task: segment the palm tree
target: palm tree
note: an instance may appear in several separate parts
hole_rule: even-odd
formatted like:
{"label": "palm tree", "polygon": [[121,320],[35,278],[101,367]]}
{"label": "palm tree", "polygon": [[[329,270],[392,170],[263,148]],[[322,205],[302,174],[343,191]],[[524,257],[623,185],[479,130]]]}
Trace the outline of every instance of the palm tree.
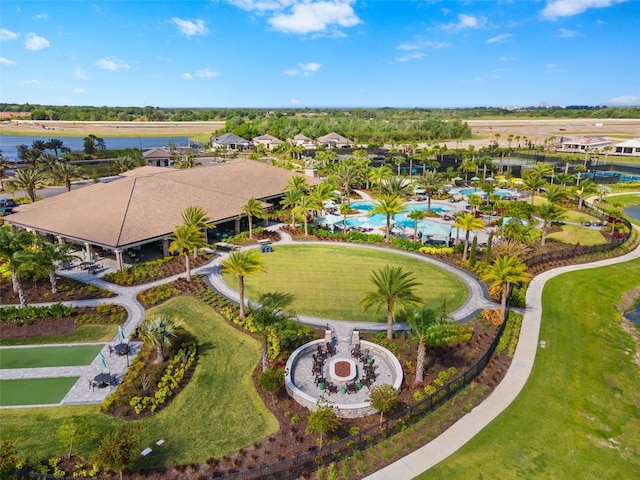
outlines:
{"label": "palm tree", "polygon": [[302,217],[304,224],[304,233],[305,237],[308,236],[308,225],[309,213],[314,210],[317,206],[316,200],[309,195],[302,195],[293,209],[294,214]]}
{"label": "palm tree", "polygon": [[35,202],[36,194],[36,190],[44,186],[45,179],[42,172],[33,167],[29,167],[16,170],[14,178],[11,183],[15,190],[21,190],[25,192],[32,202]]}
{"label": "palm tree", "polygon": [[395,318],[395,308],[405,308],[411,305],[419,303],[422,300],[413,292],[419,283],[415,278],[412,272],[406,271],[401,267],[386,265],[380,269],[371,273],[370,280],[374,287],[374,291],[366,292],[360,302],[365,311],[371,307],[376,305],[376,314],[382,306],[386,306],[387,310],[387,339],[392,340],[393,336],[393,325]]}
{"label": "palm tree", "polygon": [[276,330],[288,321],[292,320],[295,316],[283,309],[291,303],[292,298],[289,294],[275,293],[267,293],[260,296],[257,304],[249,303],[249,312],[256,328],[256,333],[261,337],[262,353],[262,372],[266,371],[269,367],[268,348],[268,338],[271,333]]}
{"label": "palm tree", "polygon": [[347,203],[350,203],[350,193],[351,187],[357,180],[359,175],[358,168],[353,163],[345,162],[341,162],[336,169],[334,173],[334,177],[341,190],[345,192]]}
{"label": "palm tree", "polygon": [[304,192],[308,190],[309,186],[307,180],[304,176],[297,175],[293,175],[288,179],[286,190],[294,190]]}
{"label": "palm tree", "polygon": [[58,292],[57,285],[58,277],[56,274],[56,267],[58,262],[68,261],[74,257],[69,252],[69,245],[54,244],[40,240],[38,243],[38,247],[34,255],[36,260],[43,268],[47,272],[51,286],[51,290],[54,294]]}
{"label": "palm tree", "polygon": [[578,195],[578,209],[582,209],[583,204],[584,200],[584,196],[593,193],[597,193],[597,186],[590,179],[586,179],[579,183],[579,188],[575,191]]}
{"label": "palm tree", "polygon": [[139,329],[139,335],[142,341],[152,347],[156,348],[157,354],[156,363],[160,363],[164,362],[164,348],[171,346],[173,338],[177,337],[177,330],[183,326],[182,320],[167,314],[160,314],[156,316],[149,318],[142,322]]}
{"label": "palm tree", "polygon": [[187,281],[191,281],[191,274],[189,254],[193,251],[206,245],[206,244],[201,231],[197,226],[186,224],[181,224],[175,229],[173,238],[169,246],[169,251],[177,251],[185,257],[185,266],[187,278]]}
{"label": "palm tree", "polygon": [[315,189],[310,194],[314,201],[319,207],[320,213],[322,216],[324,209],[324,202],[334,199],[336,197],[335,193],[335,185],[330,180],[326,180],[321,183],[317,185]]}
{"label": "palm tree", "polygon": [[4,191],[4,182],[5,172],[9,165],[9,163],[6,157],[2,155],[0,150],[0,191]]}
{"label": "palm tree", "polygon": [[381,195],[396,195],[404,199],[408,198],[413,194],[412,181],[406,177],[398,176],[393,176],[383,180],[380,186],[380,191]]}
{"label": "palm tree", "polygon": [[45,142],[45,148],[49,150],[53,150],[55,154],[56,159],[59,160],[59,155],[58,150],[60,150],[64,149],[64,145],[62,140],[53,138]]}
{"label": "palm tree", "polygon": [[114,162],[114,164],[117,168],[119,173],[121,173],[134,169],[136,165],[134,160],[128,157],[124,157],[126,158],[117,158]]}
{"label": "palm tree", "polygon": [[544,195],[550,203],[556,203],[561,201],[565,199],[567,194],[561,186],[555,185],[550,185],[545,189]]}
{"label": "palm tree", "polygon": [[553,174],[554,170],[554,166],[548,162],[536,162],[533,166],[528,172],[534,173],[541,177]]}
{"label": "palm tree", "polygon": [[265,212],[261,202],[252,197],[242,206],[242,212],[247,215],[249,228],[249,239],[253,239],[252,235],[253,223],[252,221],[253,217],[259,218],[265,218],[266,212]]}
{"label": "palm tree", "polygon": [[377,185],[379,189],[381,188],[383,181],[393,175],[393,171],[387,166],[384,165],[379,167],[375,167],[370,171],[369,176],[369,180],[372,185]]}
{"label": "palm tree", "polygon": [[31,149],[27,148],[23,154],[23,161],[31,164],[31,167],[35,169],[40,161],[42,157],[43,152],[44,151],[32,148]]}
{"label": "palm tree", "polygon": [[392,217],[405,211],[405,208],[400,197],[396,195],[384,195],[377,197],[372,209],[369,214],[369,216],[377,214],[381,214],[386,216],[386,222],[385,243],[390,243],[391,225],[391,219]]}
{"label": "palm tree", "polygon": [[226,260],[222,263],[221,272],[234,274],[238,277],[239,293],[240,298],[239,303],[239,318],[243,320],[245,316],[244,301],[244,291],[245,289],[244,278],[264,270],[264,268],[261,257],[257,255],[255,251],[249,250],[244,251],[233,251]]}
{"label": "palm tree", "polygon": [[461,228],[465,231],[465,242],[463,256],[462,261],[466,261],[468,256],[469,240],[471,231],[477,231],[481,230],[485,228],[484,224],[481,218],[476,218],[472,213],[466,212],[456,217],[456,221],[453,225],[454,227]]}
{"label": "palm tree", "polygon": [[468,197],[468,201],[469,205],[473,206],[473,214],[475,215],[479,206],[480,206],[484,203],[484,199],[481,195],[475,194],[473,194]]}
{"label": "palm tree", "polygon": [[4,260],[9,266],[13,287],[13,291],[18,294],[21,307],[27,306],[27,301],[20,277],[21,268],[29,262],[33,254],[31,248],[34,242],[34,235],[24,230],[19,230],[14,233],[7,224],[0,226],[0,259]]}
{"label": "palm tree", "polygon": [[507,302],[512,285],[529,281],[532,277],[527,271],[527,267],[519,258],[507,255],[502,255],[497,257],[494,263],[482,277],[483,282],[492,282],[492,287],[501,287],[501,320],[504,321],[506,317]]}
{"label": "palm tree", "polygon": [[413,238],[415,242],[417,240],[417,236],[418,230],[417,231],[419,221],[424,219],[427,215],[426,211],[419,209],[415,209],[417,210],[413,210],[407,214],[407,218],[414,220],[414,233]]}
{"label": "palm tree", "polygon": [[418,387],[423,383],[424,377],[424,367],[426,355],[426,345],[438,347],[457,343],[468,340],[472,334],[469,328],[462,326],[446,315],[444,308],[439,315],[425,305],[418,307],[410,307],[404,310],[404,316],[406,323],[412,328],[413,332],[419,339],[416,366],[416,374],[413,386]]}
{"label": "palm tree", "polygon": [[[206,233],[206,229],[209,228],[208,223],[210,219],[205,210],[199,206],[188,206],[180,213],[184,224],[196,227],[200,231],[202,232],[203,240],[204,244],[200,246],[204,246],[207,244]],[[198,248],[194,248],[194,258],[197,258]]]}
{"label": "palm tree", "polygon": [[427,211],[431,212],[431,202],[432,196],[440,190],[444,186],[445,181],[441,174],[435,171],[427,172],[416,180],[417,184],[420,188],[424,189],[427,196],[428,204]]}
{"label": "palm tree", "polygon": [[548,203],[539,207],[539,215],[543,220],[542,235],[541,242],[541,246],[544,246],[546,242],[546,237],[550,224],[554,221],[561,220],[564,216],[565,210],[561,207],[552,203]]}
{"label": "palm tree", "polygon": [[540,174],[530,171],[530,173],[524,176],[524,181],[526,188],[532,192],[531,199],[531,205],[535,205],[534,204],[535,195],[539,195],[541,189],[549,184],[544,180]]}
{"label": "palm tree", "polygon": [[340,203],[339,211],[342,216],[343,214],[343,231],[346,232],[346,229],[347,215],[351,213],[352,211],[351,207],[350,205],[346,203],[342,203],[341,205]]}
{"label": "palm tree", "polygon": [[68,162],[59,162],[53,165],[52,172],[51,172],[54,179],[64,184],[68,192],[71,190],[71,182],[77,178],[81,176],[80,170],[78,167]]}
{"label": "palm tree", "polygon": [[295,229],[295,214],[294,209],[297,204],[299,200],[303,195],[303,191],[290,189],[284,192],[284,196],[280,202],[281,206],[286,209],[290,209],[291,213],[291,224]]}

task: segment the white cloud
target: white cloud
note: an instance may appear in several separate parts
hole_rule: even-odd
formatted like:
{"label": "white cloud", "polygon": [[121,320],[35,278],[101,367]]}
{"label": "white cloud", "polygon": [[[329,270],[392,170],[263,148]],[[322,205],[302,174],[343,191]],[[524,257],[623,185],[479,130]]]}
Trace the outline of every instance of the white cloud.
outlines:
{"label": "white cloud", "polygon": [[78,87],[77,87],[72,90],[74,94],[82,94],[86,93],[86,90]]}
{"label": "white cloud", "polygon": [[25,41],[25,49],[32,51],[37,51],[46,48],[50,46],[50,42],[45,38],[39,36],[33,32],[32,32],[28,34],[27,33],[27,37]]}
{"label": "white cloud", "polygon": [[[267,21],[276,30],[285,33],[301,34],[318,33],[322,34],[340,27],[351,27],[357,25],[361,22],[359,18],[355,13],[351,5],[351,0],[337,0],[333,1],[323,1],[311,3],[296,3],[291,8],[281,13],[276,14]],[[344,35],[339,32],[338,35]],[[333,31],[334,34],[338,32]]]}
{"label": "white cloud", "polygon": [[102,69],[106,70],[115,71],[123,69],[129,69],[129,65],[118,59],[114,57],[106,57],[96,61],[95,65]]}
{"label": "white cloud", "polygon": [[396,49],[401,50],[410,51],[421,50],[429,48],[434,49],[446,48],[451,46],[451,44],[443,42],[439,42],[427,40],[421,37],[415,37],[413,41],[403,43],[397,46]]}
{"label": "white cloud", "polygon": [[75,78],[83,80],[87,80],[89,78],[86,72],[82,69],[78,67],[74,70],[74,74],[73,74]]}
{"label": "white cloud", "polygon": [[184,80],[192,80],[195,78],[206,79],[218,77],[221,73],[213,71],[209,69],[203,69],[194,73],[186,72],[181,75]]}
{"label": "white cloud", "polygon": [[294,2],[283,0],[227,0],[227,2],[240,8],[247,11],[254,11],[263,12],[277,10],[289,5]]}
{"label": "white cloud", "polygon": [[609,104],[621,105],[625,106],[630,105],[640,105],[640,96],[620,96],[609,99],[606,103]]}
{"label": "white cloud", "polygon": [[20,35],[7,29],[0,29],[0,40],[13,40],[18,38],[19,36]]}
{"label": "white cloud", "polygon": [[478,17],[464,14],[460,14],[458,17],[458,22],[446,24],[441,27],[443,30],[451,32],[458,32],[465,29],[480,29],[485,27],[489,23],[485,17]]}
{"label": "white cloud", "polygon": [[554,36],[560,38],[571,38],[576,36],[580,34],[577,31],[571,30],[564,28],[559,28]]}
{"label": "white cloud", "polygon": [[414,52],[412,53],[408,53],[399,57],[395,57],[395,61],[403,63],[406,62],[414,60],[418,60],[424,58],[425,54],[426,53],[420,52]]}
{"label": "white cloud", "polygon": [[299,63],[297,68],[287,69],[283,71],[283,75],[294,76],[299,76],[297,75],[306,76],[311,76],[316,72],[321,69],[322,65],[316,62],[310,62],[308,63]]}
{"label": "white cloud", "polygon": [[543,17],[549,19],[556,19],[560,17],[566,17],[580,14],[592,8],[605,8],[617,4],[626,2],[628,0],[549,0],[546,6],[541,12]]}
{"label": "white cloud", "polygon": [[291,98],[290,103],[293,105],[297,105],[299,104],[299,100],[295,98]]}
{"label": "white cloud", "polygon": [[49,18],[49,15],[45,13],[41,14],[35,14],[33,18],[37,20],[45,20]]}
{"label": "white cloud", "polygon": [[13,61],[5,57],[0,57],[0,64],[9,66],[16,65],[16,62]]}
{"label": "white cloud", "polygon": [[486,43],[492,44],[495,43],[500,43],[513,37],[513,35],[511,34],[500,34],[487,40]]}
{"label": "white cloud", "polygon": [[203,19],[190,20],[182,19],[174,16],[171,20],[172,23],[176,25],[181,33],[187,36],[204,35],[208,33],[209,31]]}

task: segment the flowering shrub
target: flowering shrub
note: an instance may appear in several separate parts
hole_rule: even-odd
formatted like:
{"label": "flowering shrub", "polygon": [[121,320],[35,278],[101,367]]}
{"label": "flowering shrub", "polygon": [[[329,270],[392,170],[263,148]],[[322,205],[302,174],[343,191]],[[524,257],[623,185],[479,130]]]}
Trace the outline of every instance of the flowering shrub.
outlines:
{"label": "flowering shrub", "polygon": [[419,252],[423,254],[434,255],[451,255],[455,252],[453,247],[441,247],[427,246],[419,248]]}

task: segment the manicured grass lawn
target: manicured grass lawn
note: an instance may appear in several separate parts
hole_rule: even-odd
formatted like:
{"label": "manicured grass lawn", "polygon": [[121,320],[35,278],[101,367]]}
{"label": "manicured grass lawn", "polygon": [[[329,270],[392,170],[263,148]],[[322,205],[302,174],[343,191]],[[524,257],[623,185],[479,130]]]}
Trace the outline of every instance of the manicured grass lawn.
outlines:
{"label": "manicured grass lawn", "polygon": [[[288,245],[274,247],[273,253],[262,255],[266,271],[245,278],[246,294],[248,298],[256,300],[263,292],[285,292],[294,295],[294,301],[290,309],[296,313],[328,318],[358,321],[386,321],[384,307],[376,316],[373,309],[364,313],[359,303],[364,293],[372,289],[369,277],[371,272],[387,264],[401,266],[412,272],[420,283],[417,292],[431,308],[440,309],[445,299],[448,311],[452,311],[461,306],[467,297],[467,290],[462,280],[440,268],[396,253],[364,248],[358,248],[336,245]],[[237,276],[225,275],[225,281],[237,288]]]}
{"label": "manicured grass lawn", "polygon": [[600,220],[600,219],[591,215],[581,212],[573,210],[565,210],[563,221],[579,223],[586,222],[596,222]]}
{"label": "manicured grass lawn", "polygon": [[23,379],[0,380],[0,406],[31,405],[56,404],[60,402],[71,388],[78,380],[79,377],[60,377],[56,378]]}
{"label": "manicured grass lawn", "polygon": [[[140,457],[138,466],[164,465],[172,466],[178,463],[197,463],[235,451],[277,431],[278,423],[266,408],[253,387],[250,375],[260,359],[260,347],[258,342],[229,326],[208,307],[193,298],[180,297],[154,309],[151,314],[162,312],[179,315],[198,339],[200,346],[199,362],[191,382],[173,401],[167,408],[155,416],[138,422],[141,426],[145,446],[151,446],[154,451],[147,457]],[[35,459],[62,455],[64,451],[56,434],[57,429],[65,418],[76,415],[85,417],[92,426],[95,437],[80,452],[86,459],[97,446],[102,435],[121,421],[100,414],[98,405],[87,406],[0,410],[0,422],[3,440],[13,440],[22,458],[26,456]],[[161,448],[154,445],[159,438],[166,442]]]}
{"label": "manicured grass lawn", "polygon": [[87,343],[108,342],[112,340],[117,332],[117,325],[91,325],[82,325],[73,332],[65,335],[50,335],[25,338],[9,339],[4,339],[0,340],[0,346],[36,345],[43,344],[74,343]]}
{"label": "manicured grass lawn", "polygon": [[89,365],[96,357],[104,345],[87,345],[85,346],[36,347],[3,349],[0,350],[0,369],[12,369],[29,368],[70,366]]}
{"label": "manicured grass lawn", "polygon": [[577,225],[567,224],[561,227],[562,231],[548,234],[547,238],[556,240],[560,242],[569,244],[592,245],[597,245],[606,243],[606,239],[596,230]]}
{"label": "manicured grass lawn", "polygon": [[637,286],[640,275],[640,261],[566,274],[547,283],[543,296],[544,310],[540,338],[546,341],[547,347],[538,351],[533,371],[523,391],[506,411],[459,451],[418,478],[423,479],[477,479],[481,478],[518,479],[524,478],[625,479],[637,478],[640,467],[640,371],[633,361],[634,344],[631,338],[619,325],[619,314],[616,307],[623,293]]}

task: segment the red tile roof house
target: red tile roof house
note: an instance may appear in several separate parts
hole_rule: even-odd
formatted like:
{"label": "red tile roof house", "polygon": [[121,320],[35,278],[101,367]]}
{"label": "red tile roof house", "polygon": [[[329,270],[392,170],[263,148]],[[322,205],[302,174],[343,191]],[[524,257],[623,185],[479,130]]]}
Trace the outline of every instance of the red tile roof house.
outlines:
{"label": "red tile roof house", "polygon": [[[108,183],[98,183],[16,208],[13,214],[3,219],[12,226],[27,229],[52,238],[52,240],[81,246],[90,257],[92,249],[99,248],[109,255],[113,254],[120,269],[124,268],[123,254],[136,247],[158,245],[158,252],[168,253],[168,245],[176,227],[182,223],[181,212],[189,205],[201,206],[210,218],[210,225],[229,226],[239,232],[242,207],[251,197],[263,201],[265,208],[278,203],[291,177],[299,174],[259,162],[243,159],[238,159],[224,163],[181,170],[145,166],[121,174],[119,179]],[[317,185],[319,180],[307,177],[309,185]]]}

